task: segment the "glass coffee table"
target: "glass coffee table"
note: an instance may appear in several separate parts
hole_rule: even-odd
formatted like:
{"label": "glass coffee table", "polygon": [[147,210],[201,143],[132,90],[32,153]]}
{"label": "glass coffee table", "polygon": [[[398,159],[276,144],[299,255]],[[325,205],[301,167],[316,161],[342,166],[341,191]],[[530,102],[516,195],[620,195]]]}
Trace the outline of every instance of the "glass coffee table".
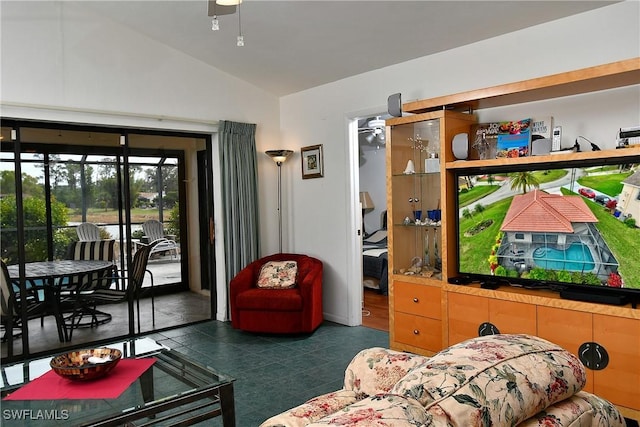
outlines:
{"label": "glass coffee table", "polygon": [[[200,364],[181,353],[161,345],[148,337],[129,341],[97,346],[121,349],[124,358],[153,357],[157,360],[116,399],[50,400],[2,400],[1,425],[35,426],[62,425],[85,426],[162,425],[166,426],[195,424],[221,415],[223,427],[235,427],[235,415],[233,385],[234,379]],[[48,371],[51,357],[2,366],[1,394],[3,398]]]}

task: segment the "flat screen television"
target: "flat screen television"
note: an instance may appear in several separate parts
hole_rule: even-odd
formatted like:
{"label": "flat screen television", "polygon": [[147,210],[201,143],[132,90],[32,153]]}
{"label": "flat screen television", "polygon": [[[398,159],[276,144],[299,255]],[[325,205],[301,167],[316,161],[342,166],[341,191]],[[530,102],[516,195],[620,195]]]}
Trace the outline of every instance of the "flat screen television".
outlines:
{"label": "flat screen television", "polygon": [[458,277],[479,282],[485,287],[493,288],[505,284],[529,288],[544,288],[558,291],[563,298],[621,305],[631,303],[634,308],[640,300],[640,188],[640,155],[583,160],[556,160],[552,162],[506,164],[455,169],[457,192],[457,224]]}

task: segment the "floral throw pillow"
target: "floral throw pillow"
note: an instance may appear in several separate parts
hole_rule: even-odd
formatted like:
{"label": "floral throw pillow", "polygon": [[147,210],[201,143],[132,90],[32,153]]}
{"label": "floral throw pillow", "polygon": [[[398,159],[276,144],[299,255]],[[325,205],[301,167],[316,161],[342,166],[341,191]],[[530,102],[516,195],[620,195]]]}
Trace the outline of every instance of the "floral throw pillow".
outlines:
{"label": "floral throw pillow", "polygon": [[262,288],[286,289],[295,287],[296,283],[297,269],[297,261],[270,261],[262,265],[257,283],[257,287]]}
{"label": "floral throw pillow", "polygon": [[473,338],[445,349],[430,358],[427,363],[412,370],[391,389],[390,393],[412,397],[421,402],[434,421],[433,425],[455,425],[470,426],[489,425],[514,426],[553,404],[569,397],[580,391],[586,383],[586,369],[576,356],[557,345],[538,337],[520,334],[499,334]]}

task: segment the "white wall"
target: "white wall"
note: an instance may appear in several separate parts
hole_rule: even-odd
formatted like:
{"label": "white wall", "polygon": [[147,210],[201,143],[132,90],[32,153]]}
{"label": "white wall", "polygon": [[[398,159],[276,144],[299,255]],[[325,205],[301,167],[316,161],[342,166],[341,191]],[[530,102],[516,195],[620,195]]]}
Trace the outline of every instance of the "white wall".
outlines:
{"label": "white wall", "polygon": [[[356,237],[357,194],[352,190],[353,168],[357,169],[357,159],[351,157],[346,123],[360,111],[385,111],[388,94],[402,92],[403,101],[428,98],[543,76],[640,56],[640,36],[637,18],[640,14],[640,3],[631,0],[510,34],[360,75],[281,98],[281,127],[284,143],[288,148],[324,143],[325,178],[302,181],[299,172],[288,176],[290,189],[287,198],[292,206],[285,223],[288,228],[289,246],[293,251],[315,255],[325,263],[324,306],[326,318],[343,324],[356,324],[360,316],[360,294],[359,271],[353,267],[359,258],[353,242]],[[579,102],[568,112],[559,107],[550,112],[567,127],[567,139],[575,134],[611,136],[618,127],[637,125],[640,108],[636,90],[627,98],[629,109],[610,113],[605,109],[596,117],[584,122]],[[525,115],[524,111],[517,111],[518,116]],[[624,114],[624,121],[616,114]]]}

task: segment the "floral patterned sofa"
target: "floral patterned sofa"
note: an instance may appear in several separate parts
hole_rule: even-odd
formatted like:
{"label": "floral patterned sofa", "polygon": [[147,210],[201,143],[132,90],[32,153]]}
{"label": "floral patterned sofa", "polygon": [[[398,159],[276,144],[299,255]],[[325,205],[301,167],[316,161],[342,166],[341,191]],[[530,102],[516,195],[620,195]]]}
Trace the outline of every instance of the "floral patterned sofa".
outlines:
{"label": "floral patterned sofa", "polygon": [[428,426],[562,426],[583,427],[590,426],[625,427],[625,420],[611,403],[594,395],[581,391],[585,383],[585,368],[575,356],[557,345],[533,336],[504,334],[474,338],[448,348],[429,358],[413,354],[381,348],[365,349],[356,355],[346,369],[343,389],[319,396],[263,422],[260,427],[337,426],[379,427]]}

